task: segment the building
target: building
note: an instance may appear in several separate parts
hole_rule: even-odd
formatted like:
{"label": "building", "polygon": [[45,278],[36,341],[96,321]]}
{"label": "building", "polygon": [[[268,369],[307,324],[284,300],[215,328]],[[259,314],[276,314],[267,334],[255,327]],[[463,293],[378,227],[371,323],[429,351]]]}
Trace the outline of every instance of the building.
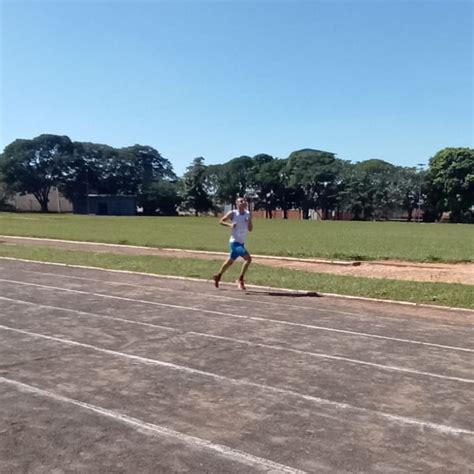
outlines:
{"label": "building", "polygon": [[137,211],[136,196],[126,195],[93,194],[92,194],[78,197],[73,200],[73,213],[78,214],[113,215],[118,216],[127,216],[136,215]]}
{"label": "building", "polygon": [[[14,210],[21,212],[41,212],[41,207],[38,201],[33,194],[17,194],[6,202],[12,206]],[[68,200],[59,192],[57,188],[52,188],[48,196],[49,200],[48,207],[49,212],[66,213],[73,211],[72,203]]]}

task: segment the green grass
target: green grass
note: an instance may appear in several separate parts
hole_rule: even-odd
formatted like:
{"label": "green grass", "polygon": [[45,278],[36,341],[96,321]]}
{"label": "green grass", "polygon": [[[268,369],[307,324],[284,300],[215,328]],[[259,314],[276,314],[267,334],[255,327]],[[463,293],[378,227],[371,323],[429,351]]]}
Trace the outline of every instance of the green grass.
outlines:
{"label": "green grass", "polygon": [[[442,261],[447,262],[474,261],[474,226],[470,225],[375,222],[290,221],[261,219],[255,221],[255,229],[249,238],[248,247],[255,254],[361,260],[384,259],[396,259],[416,261]],[[154,247],[170,247],[201,250],[227,250],[228,229],[218,225],[216,218],[172,217],[108,217],[0,213],[0,234],[139,245]]]}
{"label": "green grass", "polygon": [[[433,304],[474,309],[474,301],[472,286],[459,284],[431,283],[374,279],[313,273],[256,265],[251,267],[248,279],[251,283],[266,286],[359,296]],[[208,279],[219,267],[222,261],[146,256],[125,256],[114,254],[56,250],[38,247],[28,247],[12,245],[0,245],[0,256],[13,257],[33,260],[90,266],[104,268],[137,271],[155,274],[194,277]],[[234,265],[225,276],[224,280],[234,281],[241,265]]]}

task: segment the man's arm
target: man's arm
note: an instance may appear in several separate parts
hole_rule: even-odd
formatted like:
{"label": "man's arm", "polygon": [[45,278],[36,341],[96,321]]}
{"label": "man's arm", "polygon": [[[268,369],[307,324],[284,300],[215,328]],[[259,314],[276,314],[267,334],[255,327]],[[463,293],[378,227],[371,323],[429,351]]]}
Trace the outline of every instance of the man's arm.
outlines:
{"label": "man's arm", "polygon": [[234,224],[230,222],[227,222],[231,217],[233,213],[233,211],[230,211],[224,215],[219,221],[219,224],[225,226],[229,227],[233,227]]}
{"label": "man's arm", "polygon": [[249,217],[248,224],[248,229],[250,233],[253,229],[252,209],[252,203],[250,198],[247,198],[248,206]]}

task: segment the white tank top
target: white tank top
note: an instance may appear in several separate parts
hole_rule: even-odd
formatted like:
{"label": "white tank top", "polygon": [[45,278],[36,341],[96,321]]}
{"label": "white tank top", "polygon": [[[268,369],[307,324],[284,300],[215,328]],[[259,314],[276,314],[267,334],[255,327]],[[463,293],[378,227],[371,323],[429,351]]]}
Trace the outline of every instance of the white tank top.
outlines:
{"label": "white tank top", "polygon": [[244,244],[248,234],[248,223],[250,219],[250,215],[249,211],[246,211],[241,215],[238,210],[234,210],[232,217],[232,223],[236,223],[236,226],[232,228],[232,234],[231,232],[230,242],[238,242]]}

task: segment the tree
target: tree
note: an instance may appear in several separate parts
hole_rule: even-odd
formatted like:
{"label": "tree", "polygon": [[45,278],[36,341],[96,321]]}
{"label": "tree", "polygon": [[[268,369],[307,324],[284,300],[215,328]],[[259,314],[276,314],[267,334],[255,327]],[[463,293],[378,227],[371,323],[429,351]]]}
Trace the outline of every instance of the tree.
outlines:
{"label": "tree", "polygon": [[[267,217],[272,218],[274,210],[279,207],[286,212],[291,205],[289,197],[289,193],[290,189],[287,185],[287,177],[284,172],[287,164],[287,160],[278,159],[274,159],[270,156],[271,160],[265,159],[265,161],[261,160],[257,162],[252,178],[252,186],[256,195],[255,209],[264,208]],[[262,155],[258,155],[260,158]]]}
{"label": "tree", "polygon": [[52,187],[60,185],[63,175],[68,173],[67,166],[68,160],[73,152],[73,144],[67,136],[48,135],[44,134],[30,140],[18,139],[6,146],[1,158],[0,170],[4,176],[4,181],[10,191],[21,193],[32,193],[40,204],[42,212],[48,212],[49,193]]}
{"label": "tree", "polygon": [[139,197],[137,202],[139,206],[143,207],[143,213],[146,215],[153,215],[172,216],[177,214],[177,209],[183,199],[179,196],[178,182],[160,179],[146,185]]}
{"label": "tree", "polygon": [[369,196],[370,185],[369,184],[369,179],[366,173],[365,173],[354,165],[352,165],[348,171],[346,177],[346,191],[343,200],[343,206],[351,212],[354,220],[361,220],[370,217],[372,214],[371,198]]}
{"label": "tree", "polygon": [[421,201],[424,199],[426,188],[425,182],[426,178],[426,173],[423,171],[417,172],[416,168],[406,167],[397,167],[395,171],[395,196],[397,206],[398,206],[407,213],[407,218],[408,222],[412,221],[414,209],[421,208]]}
{"label": "tree", "polygon": [[314,208],[321,207],[326,216],[328,211],[335,203],[335,198],[342,166],[341,160],[337,160],[333,153],[318,150],[308,149],[304,149],[291,153],[288,159],[287,170],[289,178],[289,185],[295,189],[300,195],[299,207],[303,210],[303,219],[309,219],[309,210]]}
{"label": "tree", "polygon": [[113,148],[109,146],[86,142],[73,142],[73,153],[65,159],[67,165],[63,171],[60,182],[60,191],[71,201],[78,196],[84,196],[90,193],[108,193],[104,191],[105,181],[105,173],[108,167],[107,158],[112,152]]}
{"label": "tree", "polygon": [[173,170],[171,162],[162,156],[157,150],[150,146],[145,146],[136,144],[136,145],[119,149],[118,158],[116,162],[123,170],[125,176],[131,180],[129,186],[140,192],[140,186],[147,186],[148,184],[161,179],[173,181],[177,178]]}
{"label": "tree", "polygon": [[139,145],[117,149],[107,145],[81,142],[74,142],[74,153],[67,158],[67,166],[61,177],[61,191],[71,200],[76,196],[82,196],[90,193],[109,194],[122,194],[139,195],[146,190],[153,183],[161,179],[176,180],[176,176],[173,171],[171,163],[160,155],[158,151],[151,147]]}
{"label": "tree", "polygon": [[245,196],[251,187],[252,177],[252,171],[254,166],[254,162],[252,158],[246,155],[233,159],[226,163],[219,165],[213,165],[208,167],[209,186],[214,190],[216,200],[220,202],[234,204],[237,196]]}
{"label": "tree", "polygon": [[101,192],[111,194],[140,194],[144,188],[148,187],[152,183],[160,179],[171,180],[176,180],[176,176],[169,161],[161,156],[157,150],[149,146],[135,145],[134,146],[117,149],[110,147],[104,147],[101,157]]}
{"label": "tree", "polygon": [[256,155],[252,158],[254,165],[254,167],[257,169],[263,165],[274,161],[274,157],[270,155],[263,153],[261,153]]}
{"label": "tree", "polygon": [[464,220],[469,220],[468,214],[474,203],[474,149],[466,148],[445,148],[432,157],[429,162],[430,166],[428,173],[431,186],[430,195],[431,203],[440,211],[451,211],[451,216],[450,218],[452,222],[461,222]]}
{"label": "tree", "polygon": [[9,198],[10,198],[12,193],[9,191],[4,179],[3,175],[0,172],[0,210],[10,210],[12,206],[8,203]]}
{"label": "tree", "polygon": [[200,213],[207,212],[213,208],[213,203],[207,191],[207,168],[204,164],[204,157],[198,157],[193,160],[191,165],[187,167],[187,170],[183,178],[183,206],[189,210],[193,210],[196,216]]}
{"label": "tree", "polygon": [[213,201],[214,205],[225,202],[226,200],[226,192],[222,188],[222,184],[224,172],[224,164],[218,164],[216,165],[208,165],[206,172],[206,179],[208,186],[208,191],[210,196]]}
{"label": "tree", "polygon": [[397,207],[396,184],[396,174],[397,168],[393,165],[382,160],[372,159],[353,164],[347,177],[345,201],[346,205],[353,214],[355,220],[364,219],[374,219],[387,218],[390,212]]}

